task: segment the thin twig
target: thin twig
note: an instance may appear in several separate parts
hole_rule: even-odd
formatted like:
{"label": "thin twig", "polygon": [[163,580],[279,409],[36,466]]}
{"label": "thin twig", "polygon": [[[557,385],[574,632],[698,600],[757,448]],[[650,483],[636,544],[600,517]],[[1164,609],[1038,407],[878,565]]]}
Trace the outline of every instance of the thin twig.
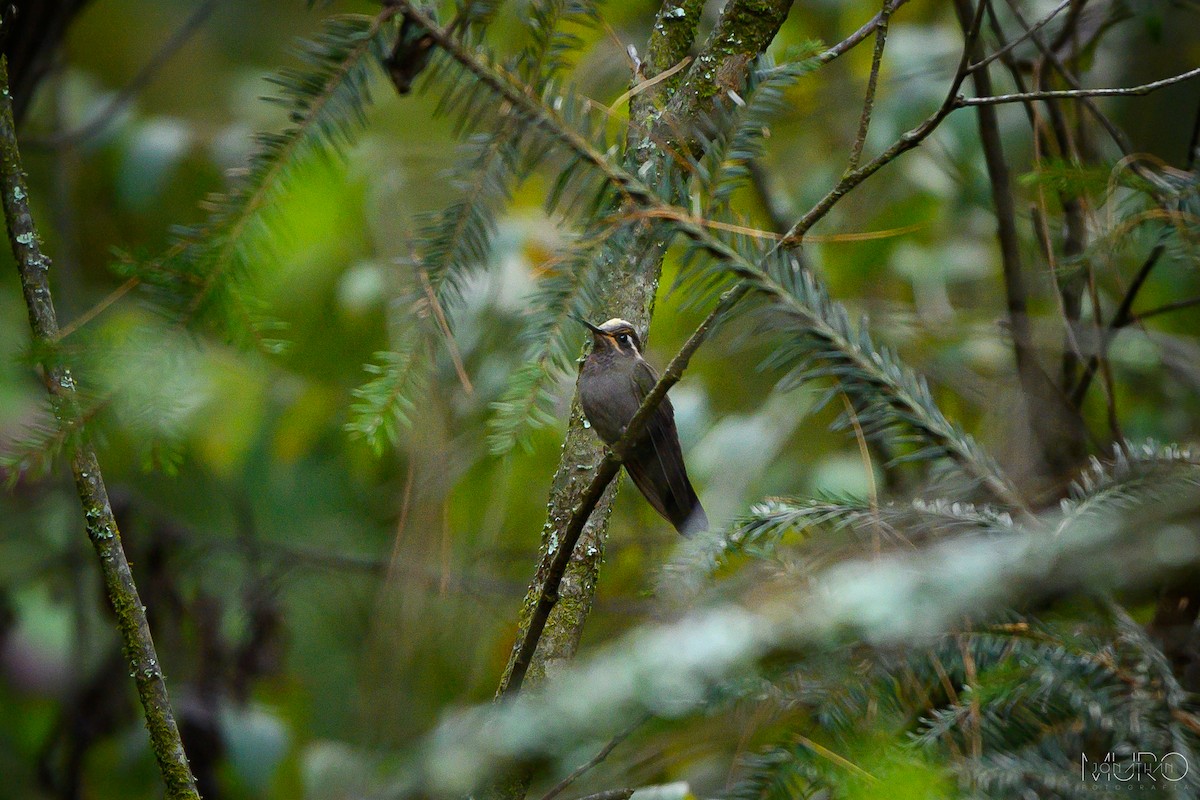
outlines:
{"label": "thin twig", "polygon": [[691,57],[687,56],[670,68],[651,77],[637,82],[629,89],[608,106],[609,113],[613,113],[631,98],[664,81],[686,68],[692,61]]}
{"label": "thin twig", "polygon": [[614,735],[598,753],[576,769],[542,796],[541,800],[552,800],[568,788],[574,781],[606,759],[613,750],[649,718],[643,717],[630,726]]}
{"label": "thin twig", "polygon": [[467,395],[472,395],[474,390],[462,360],[454,338],[440,303],[429,279],[427,270],[420,266],[417,271],[425,294],[435,318],[437,324],[446,342],[448,351],[460,382]]}
{"label": "thin twig", "polygon": [[[978,130],[989,180],[996,221],[1008,319],[1018,379],[1025,401],[1027,418],[1039,444],[1043,458],[1056,474],[1064,472],[1075,458],[1074,447],[1064,452],[1063,443],[1073,445],[1080,440],[1078,418],[1071,418],[1071,410],[1053,382],[1042,370],[1035,353],[1027,308],[1027,295],[1010,173],[1000,135],[996,110],[989,106],[978,106],[977,111]],[[979,0],[973,10],[970,0],[955,0],[955,6],[964,31],[977,20],[988,1]],[[992,85],[989,70],[985,67],[971,74],[977,92],[983,96],[991,95]],[[1041,406],[1046,403],[1053,404],[1048,415]]]}
{"label": "thin twig", "polygon": [[1064,0],[1034,25],[1026,27],[1024,34],[1002,45],[1001,48],[979,61],[970,65],[968,71],[973,72],[986,66],[997,59],[1005,57],[1018,45],[1034,36],[1038,31],[1050,22],[1073,2],[1073,0]]}
{"label": "thin twig", "polygon": [[636,790],[632,788],[625,788],[621,789],[611,789],[584,796],[577,800],[629,800]]}
{"label": "thin twig", "polygon": [[799,246],[810,228],[825,216],[842,197],[895,158],[917,146],[928,137],[955,108],[959,90],[968,73],[969,58],[979,34],[979,25],[983,14],[978,14],[975,23],[967,32],[962,55],[946,98],[940,107],[920,124],[904,134],[882,153],[861,167],[844,174],[837,184],[798,221],[789,230],[783,241],[786,246]]}
{"label": "thin twig", "polygon": [[137,287],[141,282],[139,278],[135,276],[130,278],[65,326],[59,330],[57,341],[63,340],[98,316],[130,291]]}
{"label": "thin twig", "polygon": [[728,292],[692,334],[669,364],[626,427],[626,432],[603,459],[578,504],[571,512],[570,519],[561,536],[524,635],[517,645],[508,681],[498,694],[503,696],[519,692],[546,623],[558,599],[558,588],[574,548],[588,519],[608,485],[618,472],[624,457],[640,440],[645,425],[670,388],[680,379],[692,356],[705,340],[718,321],[750,291],[750,284],[743,283]]}
{"label": "thin twig", "polygon": [[[1070,386],[1075,380],[1077,368],[1083,358],[1076,334],[1081,312],[1081,281],[1076,275],[1061,276],[1046,220],[1047,208],[1044,185],[1039,182],[1037,192],[1039,204],[1034,210],[1033,221],[1043,245],[1044,255],[1050,268],[1056,302],[1064,320],[1065,338],[1061,362],[1062,386]],[[1037,103],[1030,101],[1023,103],[1032,128],[1035,163],[1041,164],[1044,157],[1041,146],[1043,128],[1049,128],[1061,157],[1079,163],[1083,160],[1067,127],[1059,102],[1045,101],[1049,126],[1039,113]],[[1068,260],[1076,259],[1084,253],[1087,234],[1083,213],[1084,207],[1081,199],[1061,189],[1058,193],[1066,225],[1062,251]],[[1044,55],[1033,64],[1034,85],[1043,88],[1047,77],[1044,70],[1047,59],[1053,59],[1056,68],[1069,83],[1072,77],[1066,68],[1044,44],[1037,32],[1040,25],[1029,26],[1012,0],[1008,0],[1013,16]],[[1020,68],[1011,55],[1006,54],[1002,61],[1009,71],[1019,92],[1027,92]],[[1001,44],[1005,44],[1005,35],[993,8],[989,2],[989,14],[994,31]],[[1104,123],[1103,115],[1091,100],[1083,102]],[[1088,280],[1092,279],[1093,270],[1090,259],[1087,263]],[[1122,143],[1119,135],[1113,137],[1120,147]]]}
{"label": "thin twig", "polygon": [[890,0],[884,0],[883,7],[876,19],[875,42],[870,71],[859,123],[858,131],[851,150],[847,170],[852,171],[858,167],[867,136],[877,88],[879,74],[888,31],[888,25],[892,9]]}
{"label": "thin twig", "polygon": [[1195,78],[1200,77],[1200,67],[1157,81],[1132,87],[1121,87],[1069,90],[1055,90],[974,97],[957,97],[954,101],[954,107],[985,106],[1037,100],[1060,99],[1077,99],[1093,97],[1134,96],[1146,95],[1163,88]]}
{"label": "thin twig", "polygon": [[87,122],[74,130],[55,133],[45,137],[25,140],[26,148],[43,149],[54,149],[75,147],[102,133],[133,100],[143,90],[154,80],[162,69],[205,23],[218,4],[217,0],[204,0],[179,27],[160,46],[132,79],[97,113]]}
{"label": "thin twig", "polygon": [[1140,313],[1132,316],[1127,324],[1139,324],[1147,319],[1168,313],[1200,305],[1200,297],[1193,297],[1187,299],[1171,302]]}
{"label": "thin twig", "polygon": [[[823,65],[831,62],[859,44],[872,34],[883,20],[884,16],[882,11],[852,34],[824,52],[818,60]],[[886,10],[889,15],[897,9],[906,4],[909,0],[892,0]]]}
{"label": "thin twig", "polygon": [[1127,290],[1106,329],[1101,332],[1100,340],[1097,345],[1097,354],[1090,358],[1078,382],[1072,390],[1070,397],[1072,403],[1076,408],[1080,407],[1098,367],[1101,353],[1107,353],[1107,348],[1116,332],[1129,324],[1133,319],[1132,307],[1137,295],[1165,251],[1165,244],[1160,242],[1152,249]]}
{"label": "thin twig", "polygon": [[[550,553],[552,557],[511,660],[511,667],[497,697],[511,696],[520,690],[547,622],[558,599],[559,586],[587,520],[619,469],[623,457],[640,437],[648,419],[686,368],[692,356],[724,317],[754,286],[745,280],[728,291],[674,357],[627,426],[625,434],[604,457],[577,502]],[[625,199],[649,211],[672,214],[681,231],[723,259],[732,259],[743,268],[759,272],[720,241],[675,208],[662,203],[646,185],[595,149],[590,142],[514,83],[514,79],[501,69],[483,63],[407,0],[398,0],[405,14],[425,27],[438,45],[459,64],[559,142],[599,170],[619,190]],[[978,36],[980,15],[969,31],[956,78],[940,110],[870,163],[844,177],[837,187],[792,228],[777,248],[798,245],[811,225],[823,217],[844,194],[893,159],[920,143],[953,109],[953,101],[964,77],[969,55]],[[1021,510],[1023,503],[1004,478],[989,471],[972,472],[1004,503]],[[830,61],[845,51],[838,46],[826,52]],[[870,23],[859,31],[864,39],[874,28]],[[951,448],[958,459],[964,454]]]}
{"label": "thin twig", "polygon": [[[1047,45],[1025,20],[1014,0],[1008,0],[1009,7],[1015,19],[1026,31],[1046,62],[1050,63],[1072,89],[1078,91],[1083,90],[1082,84],[1074,73],[1066,66],[1053,47]],[[1079,100],[1108,134],[1122,153],[1127,156],[1131,153],[1132,147],[1125,133],[1103,113],[1091,97],[1083,97]],[[1069,24],[1076,24],[1078,16],[1069,16]],[[1064,27],[1064,32],[1068,31],[1070,27]],[[1052,109],[1054,104],[1048,104]]]}
{"label": "thin twig", "polygon": [[170,800],[198,800],[199,795],[188,763],[145,612],[124,551],[94,448],[87,435],[74,380],[57,347],[58,325],[48,279],[49,259],[43,254],[30,209],[29,199],[18,147],[5,57],[0,56],[0,189],[7,227],[25,298],[33,340],[44,370],[43,378],[59,423],[71,440],[71,463],[77,493],[82,505],[87,533],[98,558],[107,596],[115,615],[123,651],[142,704],[152,747]]}
{"label": "thin twig", "polygon": [[874,467],[869,448],[869,443],[853,405],[846,393],[841,391],[841,398],[854,431],[867,480],[869,506],[873,523],[873,550],[877,555],[880,551],[879,522],[879,497],[874,472]]}

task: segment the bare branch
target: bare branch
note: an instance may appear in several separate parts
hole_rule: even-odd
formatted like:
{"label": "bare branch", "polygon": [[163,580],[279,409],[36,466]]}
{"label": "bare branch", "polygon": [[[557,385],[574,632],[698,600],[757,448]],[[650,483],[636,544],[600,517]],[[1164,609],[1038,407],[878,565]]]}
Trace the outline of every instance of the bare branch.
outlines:
{"label": "bare branch", "polygon": [[1037,100],[1066,99],[1079,99],[1092,97],[1137,96],[1146,95],[1165,87],[1200,77],[1200,67],[1183,73],[1157,81],[1132,87],[1101,88],[1089,89],[1040,91],[976,97],[957,97],[954,101],[954,107],[985,106]]}
{"label": "bare branch", "polygon": [[197,6],[182,24],[164,41],[140,70],[90,120],[74,130],[58,132],[42,138],[26,140],[25,146],[37,149],[50,149],[75,147],[102,133],[133,100],[156,78],[163,68],[205,23],[217,6],[217,0],[206,0]]}
{"label": "bare branch", "polygon": [[615,789],[607,790],[584,796],[577,800],[629,800],[636,790],[632,788],[625,788],[623,789]]}
{"label": "bare branch", "polygon": [[842,197],[884,166],[905,152],[914,148],[927,138],[956,107],[955,103],[960,87],[968,74],[967,70],[972,52],[979,33],[979,24],[982,14],[968,32],[958,67],[945,100],[939,108],[919,125],[907,132],[882,153],[863,166],[844,174],[836,186],[832,189],[798,221],[791,228],[782,240],[785,246],[793,247],[801,244],[806,234],[816,222],[823,218]]}
{"label": "bare branch", "polygon": [[643,717],[630,726],[618,733],[594,756],[576,769],[542,796],[541,800],[552,800],[560,794],[582,775],[600,763],[622,742],[649,718]]}
{"label": "bare branch", "polygon": [[[981,105],[978,109],[978,128],[991,188],[1004,281],[1008,318],[1018,378],[1026,403],[1026,414],[1039,443],[1043,459],[1055,475],[1066,473],[1082,455],[1081,421],[1065,401],[1066,399],[1041,368],[1036,358],[1027,310],[1027,296],[1010,174],[1004,153],[995,108]],[[956,0],[955,4],[961,24],[966,31],[987,4],[987,0],[978,0],[978,5],[972,10],[970,0]],[[987,66],[972,72],[973,83],[981,95],[990,95],[992,85]],[[1053,413],[1043,413],[1043,404],[1048,404]]]}
{"label": "bare branch", "polygon": [[1171,302],[1140,313],[1131,317],[1128,324],[1139,324],[1150,318],[1172,312],[1189,308],[1200,305],[1200,297],[1193,297],[1187,299]]}
{"label": "bare branch", "polygon": [[1025,32],[1020,36],[1002,45],[1001,48],[979,61],[972,64],[968,67],[968,72],[974,72],[986,66],[996,60],[1007,56],[1016,46],[1033,37],[1040,30],[1071,4],[1072,0],[1064,0],[1040,20],[1031,26],[1026,26]]}
{"label": "bare branch", "polygon": [[887,36],[888,24],[891,12],[890,0],[885,0],[883,8],[877,18],[875,33],[875,46],[857,134],[852,147],[847,169],[854,170],[859,164],[867,136],[877,88],[878,78]]}
{"label": "bare branch", "polygon": [[[855,47],[871,35],[884,20],[886,14],[883,10],[851,35],[827,50],[820,57],[820,62],[824,64],[829,63]],[[897,9],[906,4],[909,0],[891,0],[885,10],[888,16]]]}

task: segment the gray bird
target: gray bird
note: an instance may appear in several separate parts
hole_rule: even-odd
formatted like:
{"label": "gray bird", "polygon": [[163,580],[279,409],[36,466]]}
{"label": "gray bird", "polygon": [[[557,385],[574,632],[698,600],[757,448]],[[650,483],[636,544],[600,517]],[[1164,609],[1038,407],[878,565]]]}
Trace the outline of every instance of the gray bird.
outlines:
{"label": "gray bird", "polygon": [[[592,332],[593,346],[581,369],[578,383],[581,405],[589,423],[603,441],[610,446],[618,441],[643,400],[657,382],[659,376],[640,354],[641,343],[635,328],[625,320],[614,318],[598,326],[579,318]],[[624,467],[640,491],[657,511],[685,536],[707,529],[708,519],[688,478],[679,442],[671,402],[665,397],[649,419],[642,437],[624,459]]]}

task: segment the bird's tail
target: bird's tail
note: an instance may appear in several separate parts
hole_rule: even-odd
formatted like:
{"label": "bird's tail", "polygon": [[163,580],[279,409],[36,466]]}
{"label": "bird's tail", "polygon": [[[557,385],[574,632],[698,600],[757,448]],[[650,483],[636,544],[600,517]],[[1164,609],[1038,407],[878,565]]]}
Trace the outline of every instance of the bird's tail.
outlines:
{"label": "bird's tail", "polygon": [[678,532],[686,537],[708,530],[709,522],[705,512],[697,497],[689,512],[679,517],[675,517],[670,520]]}

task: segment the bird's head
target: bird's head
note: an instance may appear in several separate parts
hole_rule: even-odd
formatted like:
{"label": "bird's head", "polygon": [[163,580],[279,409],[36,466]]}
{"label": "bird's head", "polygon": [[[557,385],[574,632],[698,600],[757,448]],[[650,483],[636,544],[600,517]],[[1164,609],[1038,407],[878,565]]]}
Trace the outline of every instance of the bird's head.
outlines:
{"label": "bird's head", "polygon": [[591,331],[593,340],[593,352],[606,351],[629,356],[639,356],[641,345],[640,338],[634,326],[628,321],[618,318],[611,319],[600,325],[595,325],[582,318],[577,317],[578,321]]}

